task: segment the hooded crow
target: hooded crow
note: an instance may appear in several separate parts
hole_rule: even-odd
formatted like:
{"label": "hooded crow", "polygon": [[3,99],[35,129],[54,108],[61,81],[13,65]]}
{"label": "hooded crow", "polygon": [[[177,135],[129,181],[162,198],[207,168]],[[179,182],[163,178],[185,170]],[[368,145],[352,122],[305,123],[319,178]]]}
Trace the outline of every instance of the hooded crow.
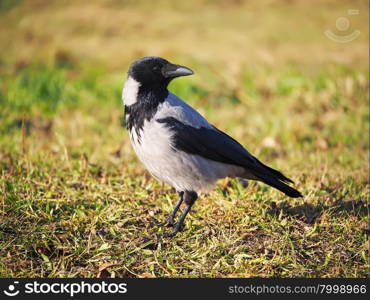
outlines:
{"label": "hooded crow", "polygon": [[[186,216],[200,193],[209,191],[217,180],[226,177],[239,177],[263,182],[277,189],[291,197],[302,197],[301,193],[287,184],[294,182],[280,172],[265,165],[252,155],[238,142],[212,125],[199,113],[168,90],[168,85],[172,79],[182,76],[192,75],[193,71],[189,68],[171,63],[161,57],[144,57],[132,63],[128,72],[128,76],[123,88],[123,98],[125,110],[125,123],[133,147],[140,160],[155,178],[175,188],[180,197],[173,211],[168,218],[166,223],[173,227],[173,231],[163,234],[167,237],[173,236],[181,230]],[[183,201],[185,206],[177,223],[174,222],[175,216]]]}

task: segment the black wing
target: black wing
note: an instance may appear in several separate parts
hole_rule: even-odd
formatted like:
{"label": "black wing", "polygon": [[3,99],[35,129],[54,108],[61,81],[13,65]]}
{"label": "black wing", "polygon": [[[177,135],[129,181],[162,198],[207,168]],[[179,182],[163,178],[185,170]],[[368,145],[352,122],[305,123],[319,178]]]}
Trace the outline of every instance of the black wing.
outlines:
{"label": "black wing", "polygon": [[285,184],[294,182],[282,174],[282,173],[267,166],[262,163],[248,152],[244,147],[235,140],[223,132],[214,127],[210,128],[201,127],[197,128],[187,125],[172,117],[161,118],[156,121],[165,124],[173,133],[172,140],[174,148],[187,153],[201,156],[208,159],[224,163],[243,167],[260,180],[278,189],[291,197],[301,197],[302,195],[296,190]]}

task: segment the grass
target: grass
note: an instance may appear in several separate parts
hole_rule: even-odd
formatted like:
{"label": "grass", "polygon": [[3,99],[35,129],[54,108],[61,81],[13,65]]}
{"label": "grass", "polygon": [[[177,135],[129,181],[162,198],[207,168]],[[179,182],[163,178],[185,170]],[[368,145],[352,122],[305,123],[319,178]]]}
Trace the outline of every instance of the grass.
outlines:
{"label": "grass", "polygon": [[[257,22],[265,8],[256,3],[211,4],[194,2],[195,8],[175,2],[162,1],[160,7],[150,11],[144,2],[123,5],[115,1],[102,1],[88,5],[82,0],[34,7],[27,1],[19,1],[14,5],[5,4],[0,22],[19,24],[0,34],[0,45],[11,50],[8,56],[0,55],[0,215],[0,277],[236,277],[367,277],[369,272],[369,106],[367,50],[367,16],[362,15],[352,23],[361,29],[362,37],[348,45],[339,45],[316,34],[334,23],[336,17],[347,8],[346,2],[332,7],[331,2],[321,2],[316,10],[308,12],[303,1],[271,3],[264,22],[246,32],[245,25]],[[196,70],[196,76],[179,79],[171,83],[170,89],[199,110],[214,124],[237,139],[263,161],[281,170],[296,182],[296,186],[304,195],[304,199],[290,199],[265,185],[252,182],[246,187],[236,180],[227,179],[220,181],[214,191],[198,199],[187,219],[185,230],[172,239],[155,239],[154,234],[167,230],[153,224],[166,219],[178,197],[172,189],[152,179],[134,155],[122,122],[121,90],[128,62],[139,55],[145,55],[149,44],[153,52]],[[195,15],[183,35],[170,42],[166,38],[173,23],[179,26],[201,7],[206,7],[203,18]],[[166,15],[170,17],[163,22],[154,22],[152,27],[133,20],[150,14],[157,20]],[[113,20],[125,17],[133,27],[117,25]],[[303,32],[290,32],[286,26],[294,22]],[[190,40],[200,47],[193,53],[187,46]],[[126,33],[126,49],[118,37]],[[101,16],[96,23],[88,23],[95,14]],[[140,31],[145,38],[139,42],[135,36]],[[308,19],[313,27],[303,27]],[[59,24],[68,19],[64,27]],[[225,39],[219,44],[217,37]]]}

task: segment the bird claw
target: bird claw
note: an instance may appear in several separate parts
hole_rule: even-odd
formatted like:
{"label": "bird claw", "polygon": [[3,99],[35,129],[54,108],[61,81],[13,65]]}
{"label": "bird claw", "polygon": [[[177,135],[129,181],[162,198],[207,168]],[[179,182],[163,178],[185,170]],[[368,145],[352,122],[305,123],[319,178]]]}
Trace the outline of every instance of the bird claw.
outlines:
{"label": "bird claw", "polygon": [[163,238],[167,238],[175,236],[179,231],[180,230],[174,230],[170,232],[161,233],[163,234],[158,234],[158,237],[161,238],[161,237]]}
{"label": "bird claw", "polygon": [[169,217],[166,221],[166,226],[169,227],[174,227],[177,223],[176,224],[174,218]]}
{"label": "bird claw", "polygon": [[162,226],[170,227],[174,227],[176,223],[175,222],[174,218],[169,217],[166,221],[162,222],[159,223],[155,221],[153,222],[154,224],[155,225],[159,227],[164,227]]}
{"label": "bird claw", "polygon": [[171,232],[167,232],[159,235],[161,237],[167,238],[172,237],[176,235],[178,231],[175,231],[175,230]]}
{"label": "bird claw", "polygon": [[178,232],[182,231],[183,226],[179,226],[178,222],[177,222],[173,224],[174,230],[170,232],[166,232],[158,235],[158,237],[163,237],[168,238],[166,237],[171,237],[175,236]]}

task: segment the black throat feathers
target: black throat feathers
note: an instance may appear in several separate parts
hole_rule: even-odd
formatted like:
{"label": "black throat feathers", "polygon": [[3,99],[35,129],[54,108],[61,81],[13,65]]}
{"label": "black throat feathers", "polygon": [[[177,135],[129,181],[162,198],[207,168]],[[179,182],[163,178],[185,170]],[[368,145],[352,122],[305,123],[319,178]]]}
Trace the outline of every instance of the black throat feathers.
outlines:
{"label": "black throat feathers", "polygon": [[149,88],[145,88],[144,86],[140,86],[137,96],[137,100],[134,104],[127,106],[126,104],[124,109],[125,125],[130,133],[134,129],[138,138],[138,142],[140,143],[140,136],[145,120],[150,121],[155,114],[160,103],[163,103],[167,97],[169,93],[167,88],[159,88],[153,89],[153,87]]}

